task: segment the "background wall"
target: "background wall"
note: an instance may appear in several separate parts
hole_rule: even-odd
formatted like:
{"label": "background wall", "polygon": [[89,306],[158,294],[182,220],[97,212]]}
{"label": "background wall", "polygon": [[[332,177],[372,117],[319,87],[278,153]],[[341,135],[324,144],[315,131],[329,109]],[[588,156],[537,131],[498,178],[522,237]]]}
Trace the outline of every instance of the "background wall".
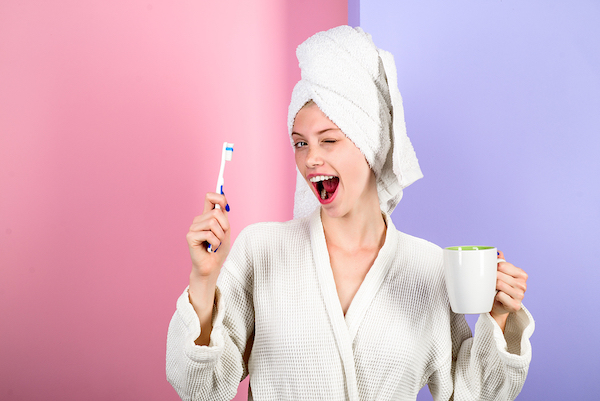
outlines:
{"label": "background wall", "polygon": [[185,235],[194,216],[202,212],[204,192],[215,191],[222,141],[235,142],[234,158],[226,168],[226,187],[234,236],[250,222],[291,219],[295,174],[286,126],[287,107],[293,83],[299,78],[294,48],[312,33],[347,22],[347,2],[338,0],[302,2],[303,8],[283,0],[229,1],[158,1],[140,0],[89,2],[65,0],[57,1],[0,1],[0,400],[174,400],[179,399],[164,377],[166,330],[177,298],[187,284],[190,267]]}
{"label": "background wall", "polygon": [[[599,163],[600,91],[599,6],[593,1],[421,1],[362,0],[357,14],[358,0],[289,2],[274,0],[204,2],[125,1],[86,2],[66,1],[0,1],[0,400],[62,399],[66,400],[179,399],[164,378],[165,330],[190,271],[185,235],[193,216],[201,212],[204,192],[214,190],[222,141],[235,142],[234,160],[226,168],[226,187],[235,234],[252,221],[290,219],[295,175],[285,125],[289,93],[299,74],[293,49],[311,33],[349,22],[371,32],[377,45],[395,53],[409,132],[426,177],[409,188],[393,217],[399,229],[445,246],[461,243],[489,243],[501,247],[512,261],[531,273],[526,301],[537,322],[530,375],[519,400],[590,399],[600,357],[594,294],[600,283],[594,259],[600,220]],[[430,399],[425,388],[418,399]]]}
{"label": "background wall", "polygon": [[[596,377],[600,370],[597,299],[600,277],[595,250],[599,243],[600,209],[600,40],[600,3],[593,1],[452,0],[361,0],[360,5],[360,24],[372,36],[377,45],[395,54],[409,133],[426,178],[409,187],[392,217],[399,229],[445,246],[461,244],[490,244],[498,246],[515,265],[523,267],[530,275],[525,302],[536,320],[536,331],[532,337],[533,355],[529,376],[519,400],[584,400],[597,398]],[[418,400],[432,399],[425,388]]]}

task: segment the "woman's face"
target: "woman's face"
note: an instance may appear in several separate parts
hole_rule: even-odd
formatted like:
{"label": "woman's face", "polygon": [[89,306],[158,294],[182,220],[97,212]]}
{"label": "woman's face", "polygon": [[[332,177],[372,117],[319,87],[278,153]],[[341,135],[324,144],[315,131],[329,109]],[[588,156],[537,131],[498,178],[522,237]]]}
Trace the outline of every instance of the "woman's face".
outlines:
{"label": "woman's face", "polygon": [[359,207],[374,204],[379,205],[375,177],[364,156],[351,140],[320,110],[316,104],[311,103],[300,110],[296,116],[293,128],[292,138],[294,143],[296,164],[322,206],[323,210],[331,217],[341,217],[361,209]]}

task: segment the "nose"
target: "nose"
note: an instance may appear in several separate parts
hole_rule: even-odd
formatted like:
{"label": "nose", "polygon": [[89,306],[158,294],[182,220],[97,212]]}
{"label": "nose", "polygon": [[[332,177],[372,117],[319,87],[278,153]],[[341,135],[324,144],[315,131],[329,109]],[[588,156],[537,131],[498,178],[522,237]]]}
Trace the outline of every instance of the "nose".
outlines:
{"label": "nose", "polygon": [[320,153],[317,147],[313,146],[309,146],[308,149],[307,155],[305,161],[306,166],[309,168],[313,168],[322,165],[323,163]]}

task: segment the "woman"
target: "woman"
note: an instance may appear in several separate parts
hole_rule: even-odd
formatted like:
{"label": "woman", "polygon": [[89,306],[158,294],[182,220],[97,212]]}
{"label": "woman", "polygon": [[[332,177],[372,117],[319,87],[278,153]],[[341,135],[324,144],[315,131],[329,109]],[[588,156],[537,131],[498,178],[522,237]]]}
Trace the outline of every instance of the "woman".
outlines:
{"label": "woman", "polygon": [[[250,373],[250,400],[413,400],[426,383],[436,400],[487,400],[514,399],[523,385],[532,353],[528,339],[533,330],[533,318],[521,304],[526,287],[527,274],[510,263],[499,263],[496,300],[492,312],[480,316],[473,338],[463,316],[451,313],[443,279],[441,248],[425,241],[397,231],[389,215],[401,198],[403,189],[422,176],[405,128],[400,95],[397,88],[393,56],[376,47],[364,31],[344,26],[314,35],[297,49],[303,79],[294,87],[288,121],[299,177],[294,213],[300,217],[285,223],[260,223],[244,228],[231,251],[225,196],[207,193],[203,215],[195,218],[187,237],[193,264],[189,286],[177,302],[177,309],[168,331],[167,376],[183,400],[225,400],[233,398],[240,380]],[[213,253],[207,252],[207,243],[219,250]]]}

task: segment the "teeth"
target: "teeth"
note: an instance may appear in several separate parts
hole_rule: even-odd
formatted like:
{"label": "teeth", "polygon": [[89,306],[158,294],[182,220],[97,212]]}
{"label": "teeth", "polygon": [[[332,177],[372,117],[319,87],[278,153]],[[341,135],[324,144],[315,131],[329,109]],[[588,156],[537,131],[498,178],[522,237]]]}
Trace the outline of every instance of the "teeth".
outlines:
{"label": "teeth", "polygon": [[327,195],[327,193],[325,189],[323,188],[321,191],[320,195],[322,200],[325,200]]}
{"label": "teeth", "polygon": [[336,176],[330,176],[320,175],[322,176],[317,176],[310,178],[310,182],[318,182],[331,179],[335,177]]}

